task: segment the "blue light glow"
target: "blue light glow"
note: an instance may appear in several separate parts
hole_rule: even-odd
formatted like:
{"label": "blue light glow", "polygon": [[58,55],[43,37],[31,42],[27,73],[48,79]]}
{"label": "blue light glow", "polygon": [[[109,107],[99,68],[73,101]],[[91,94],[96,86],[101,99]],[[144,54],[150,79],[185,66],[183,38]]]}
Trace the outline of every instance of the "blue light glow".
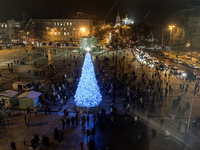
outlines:
{"label": "blue light glow", "polygon": [[96,78],[95,76],[93,63],[91,58],[91,54],[89,53],[88,52],[85,56],[84,64],[83,64],[81,76],[80,81],[79,81],[75,96],[74,95],[75,100],[74,100],[77,106],[92,107],[98,106],[102,100],[102,96],[99,89]]}

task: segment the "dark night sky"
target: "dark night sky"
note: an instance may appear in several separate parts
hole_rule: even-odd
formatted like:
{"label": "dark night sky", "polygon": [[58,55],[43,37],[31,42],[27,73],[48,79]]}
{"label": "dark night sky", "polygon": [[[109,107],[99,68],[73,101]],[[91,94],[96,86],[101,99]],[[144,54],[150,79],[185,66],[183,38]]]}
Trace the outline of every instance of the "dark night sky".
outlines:
{"label": "dark night sky", "polygon": [[[24,11],[28,14],[26,15],[29,16],[32,14],[39,14],[43,16],[47,16],[52,17],[60,14],[64,14],[70,11],[80,11],[93,14],[103,19],[117,0],[0,0],[0,17],[11,16],[17,17],[21,17],[21,12]],[[143,21],[144,16],[151,10],[151,12],[146,19],[153,19],[164,20],[165,17],[169,18],[173,13],[185,0],[119,0],[119,2],[107,18],[106,21],[114,21],[118,11],[123,18],[127,14],[131,19]]]}

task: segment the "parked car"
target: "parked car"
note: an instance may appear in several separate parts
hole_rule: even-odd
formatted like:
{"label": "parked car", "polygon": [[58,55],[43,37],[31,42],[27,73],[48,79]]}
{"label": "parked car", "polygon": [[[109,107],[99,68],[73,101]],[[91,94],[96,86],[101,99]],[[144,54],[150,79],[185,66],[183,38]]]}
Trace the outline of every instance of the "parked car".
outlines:
{"label": "parked car", "polygon": [[200,68],[195,64],[193,64],[193,68],[196,69]]}
{"label": "parked car", "polygon": [[177,67],[173,67],[170,69],[170,73],[177,74],[178,68]]}
{"label": "parked car", "polygon": [[164,57],[165,59],[169,59],[169,55],[165,55]]}
{"label": "parked car", "polygon": [[174,59],[173,62],[178,63],[178,59]]}
{"label": "parked car", "polygon": [[193,64],[188,64],[189,69],[190,68],[194,68],[196,66]]}
{"label": "parked car", "polygon": [[188,77],[194,79],[196,79],[196,73],[189,70],[185,70],[185,72],[187,76]]}
{"label": "parked car", "polygon": [[175,59],[173,58],[169,58],[170,61],[173,61]]}
{"label": "parked car", "polygon": [[185,62],[182,62],[183,67],[184,66],[185,66],[189,65]]}
{"label": "parked car", "polygon": [[182,62],[182,60],[178,60],[177,64],[178,63],[181,64]]}
{"label": "parked car", "polygon": [[12,89],[15,90],[20,91],[18,90],[23,91],[27,91],[32,90],[35,88],[28,82],[17,81],[13,83],[12,84]]}

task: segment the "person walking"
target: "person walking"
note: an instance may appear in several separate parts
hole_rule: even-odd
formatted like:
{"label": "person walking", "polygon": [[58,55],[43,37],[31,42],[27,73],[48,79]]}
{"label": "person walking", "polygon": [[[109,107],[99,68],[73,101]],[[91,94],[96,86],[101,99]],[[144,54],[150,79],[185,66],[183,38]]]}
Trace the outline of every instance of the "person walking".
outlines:
{"label": "person walking", "polygon": [[56,142],[58,139],[58,129],[57,126],[54,130],[54,138]]}
{"label": "person walking", "polygon": [[89,124],[90,119],[89,114],[87,114],[87,122],[88,126]]}
{"label": "person walking", "polygon": [[83,150],[83,146],[84,144],[83,140],[81,140],[80,145],[80,149]]}
{"label": "person walking", "polygon": [[78,110],[75,116],[76,125],[78,125]]}
{"label": "person walking", "polygon": [[66,120],[62,119],[62,126],[63,130],[65,126],[65,121]]}
{"label": "person walking", "polygon": [[74,128],[74,122],[75,120],[73,116],[72,116],[71,120],[72,124],[72,128]]}
{"label": "person walking", "polygon": [[26,139],[25,134],[23,138],[24,144],[25,147],[26,145]]}
{"label": "person walking", "polygon": [[81,119],[82,119],[82,128],[86,126],[85,125],[86,119],[84,114]]}
{"label": "person walking", "polygon": [[27,126],[27,115],[25,115],[24,118],[25,123]]}
{"label": "person walking", "polygon": [[30,120],[28,116],[26,119],[26,124],[29,128],[30,124]]}
{"label": "person walking", "polygon": [[71,126],[70,125],[70,119],[71,118],[67,117],[66,122],[67,127]]}
{"label": "person walking", "polygon": [[154,139],[156,136],[156,131],[153,127],[152,132],[152,138]]}
{"label": "person walking", "polygon": [[37,108],[35,106],[34,111],[35,115],[37,115]]}
{"label": "person walking", "polygon": [[11,146],[13,150],[17,150],[16,147],[16,143],[12,141],[11,144]]}
{"label": "person walking", "polygon": [[184,83],[182,86],[182,93],[184,89]]}
{"label": "person walking", "polygon": [[164,120],[162,116],[160,120],[161,126],[162,126],[164,122]]}
{"label": "person walking", "polygon": [[27,110],[27,114],[29,114],[30,113],[31,115],[30,107],[28,105]]}
{"label": "person walking", "polygon": [[137,114],[136,116],[135,114],[134,121],[135,126],[136,125],[138,120]]}
{"label": "person walking", "polygon": [[111,116],[111,127],[115,126],[114,125],[114,116]]}
{"label": "person walking", "polygon": [[88,127],[86,131],[87,136],[87,140],[88,142],[88,137],[90,137],[90,129]]}
{"label": "person walking", "polygon": [[188,89],[187,88],[186,86],[185,90],[185,94],[186,94]]}

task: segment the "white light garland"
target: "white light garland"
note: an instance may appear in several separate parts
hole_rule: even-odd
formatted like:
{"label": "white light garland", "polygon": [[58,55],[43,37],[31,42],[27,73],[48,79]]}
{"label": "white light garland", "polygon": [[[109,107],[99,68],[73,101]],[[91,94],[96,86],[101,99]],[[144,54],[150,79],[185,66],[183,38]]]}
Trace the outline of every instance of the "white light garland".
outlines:
{"label": "white light garland", "polygon": [[93,61],[92,63],[91,55],[90,53],[86,53],[84,63],[82,68],[82,72],[81,77],[79,81],[75,96],[74,95],[76,105],[79,106],[90,107],[94,107],[98,105],[99,105],[102,100],[102,96],[99,89],[95,75],[94,70]]}

